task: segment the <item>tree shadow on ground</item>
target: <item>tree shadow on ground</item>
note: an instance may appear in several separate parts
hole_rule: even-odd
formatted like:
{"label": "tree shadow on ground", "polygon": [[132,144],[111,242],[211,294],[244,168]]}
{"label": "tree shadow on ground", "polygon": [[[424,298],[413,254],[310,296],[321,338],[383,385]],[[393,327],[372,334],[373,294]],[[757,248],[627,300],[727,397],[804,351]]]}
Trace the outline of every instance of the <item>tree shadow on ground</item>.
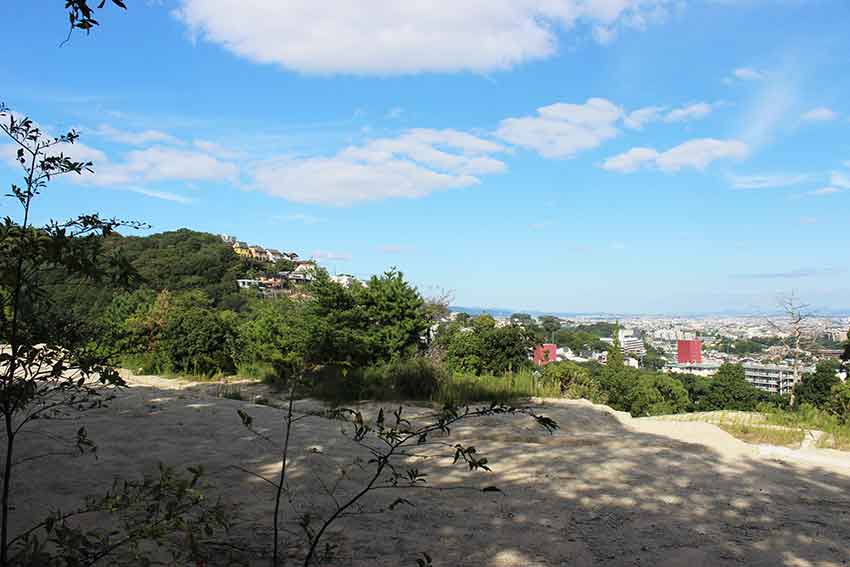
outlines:
{"label": "tree shadow on ground", "polygon": [[[612,415],[582,404],[560,404],[539,410],[557,421],[562,429],[550,436],[518,418],[488,418],[456,428],[450,440],[475,445],[490,461],[493,472],[469,472],[451,463],[450,451],[410,462],[427,474],[429,489],[379,492],[369,496],[353,516],[341,520],[329,535],[332,565],[383,566],[412,565],[421,551],[429,552],[435,565],[470,566],[650,565],[654,567],[734,565],[843,565],[850,562],[850,474],[766,460],[734,440],[723,450],[630,429]],[[230,538],[252,551],[250,564],[266,564],[271,533],[272,487],[233,465],[271,476],[280,464],[275,452],[246,432],[235,412],[241,407],[253,415],[257,426],[282,439],[282,410],[208,396],[208,389],[165,390],[138,386],[122,393],[108,408],[83,414],[79,421],[42,423],[22,446],[22,455],[46,451],[48,440],[42,433],[60,434],[84,423],[99,447],[99,460],[51,458],[22,465],[14,484],[15,530],[42,516],[46,506],[70,507],[85,495],[101,492],[117,477],[137,476],[163,462],[178,466],[204,464],[219,494],[234,505],[237,523]],[[305,551],[297,523],[299,514],[327,515],[335,504],[327,493],[335,485],[338,500],[360,487],[369,465],[355,461],[368,455],[340,432],[340,424],[316,417],[300,421],[292,436],[291,496],[286,505],[287,552],[295,559]],[[400,496],[410,501],[391,512],[372,514]],[[298,402],[301,411],[317,407],[313,401]],[[502,492],[480,491],[494,485]]]}

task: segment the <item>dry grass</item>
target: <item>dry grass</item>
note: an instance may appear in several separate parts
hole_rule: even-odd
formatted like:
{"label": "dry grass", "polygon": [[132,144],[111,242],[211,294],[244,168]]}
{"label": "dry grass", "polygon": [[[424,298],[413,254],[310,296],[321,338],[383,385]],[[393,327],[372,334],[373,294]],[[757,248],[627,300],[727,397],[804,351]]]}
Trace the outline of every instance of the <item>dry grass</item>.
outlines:
{"label": "dry grass", "polygon": [[765,427],[741,423],[729,422],[731,423],[719,423],[718,427],[725,431],[736,438],[747,443],[756,444],[764,444],[795,448],[799,448],[805,436],[805,431],[800,429],[790,429],[774,427],[769,426]]}

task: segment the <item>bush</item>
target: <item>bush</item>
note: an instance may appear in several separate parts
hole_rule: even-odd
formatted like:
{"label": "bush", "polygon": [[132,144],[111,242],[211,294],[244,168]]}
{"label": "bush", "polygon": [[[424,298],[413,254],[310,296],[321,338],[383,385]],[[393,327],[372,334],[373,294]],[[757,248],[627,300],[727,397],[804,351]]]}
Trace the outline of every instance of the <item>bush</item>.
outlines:
{"label": "bush", "polygon": [[606,403],[608,398],[597,380],[593,378],[588,370],[571,361],[560,361],[562,362],[551,363],[545,366],[542,373],[541,381],[546,387],[556,386],[561,395],[573,399],[587,399],[596,403]]}
{"label": "bush", "polygon": [[432,399],[446,380],[445,372],[429,360],[421,357],[415,357],[385,364],[375,365],[364,368],[347,368],[337,365],[326,365],[311,373],[314,395],[321,398],[339,401],[366,400],[391,400],[395,399],[426,400]]}
{"label": "bush", "polygon": [[426,400],[432,398],[446,378],[445,372],[428,359],[421,357],[416,357],[411,359],[399,361],[388,364],[385,371],[386,382],[392,385],[395,394],[400,397],[419,400]]}
{"label": "bush", "polygon": [[639,416],[647,416],[680,413],[686,410],[690,402],[685,388],[678,380],[666,375],[645,373],[639,378],[634,390],[631,411],[632,415]]}

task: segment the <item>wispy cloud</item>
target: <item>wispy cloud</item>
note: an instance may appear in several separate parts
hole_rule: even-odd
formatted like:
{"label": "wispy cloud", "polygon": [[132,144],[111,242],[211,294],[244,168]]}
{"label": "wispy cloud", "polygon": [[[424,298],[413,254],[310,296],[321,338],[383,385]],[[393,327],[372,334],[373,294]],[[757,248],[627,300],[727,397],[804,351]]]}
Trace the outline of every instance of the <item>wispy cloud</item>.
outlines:
{"label": "wispy cloud", "polygon": [[141,131],[129,131],[116,128],[108,124],[101,124],[93,133],[96,135],[118,143],[136,146],[157,143],[181,144],[182,142],[177,138],[163,131],[150,129]]}
{"label": "wispy cloud", "polygon": [[827,107],[818,107],[805,112],[801,116],[802,120],[810,122],[827,122],[835,120],[838,116],[836,112]]}
{"label": "wispy cloud", "polygon": [[293,222],[297,222],[310,225],[317,224],[325,222],[325,219],[320,217],[305,213],[299,213],[294,213],[277,218],[288,221]]}
{"label": "wispy cloud", "polygon": [[841,274],[843,270],[832,268],[810,268],[808,269],[796,269],[787,271],[773,272],[764,272],[733,274],[731,277],[739,279],[798,279],[819,276]]}
{"label": "wispy cloud", "polygon": [[703,119],[711,113],[713,108],[711,104],[703,102],[699,102],[671,110],[664,118],[665,122],[672,123]]}
{"label": "wispy cloud", "polygon": [[741,122],[743,126],[739,138],[746,142],[753,148],[757,148],[769,142],[774,136],[776,131],[798,105],[798,88],[796,80],[785,76],[771,76],[770,79],[762,82],[763,86],[747,106]]}
{"label": "wispy cloud", "polygon": [[415,250],[415,247],[411,245],[397,244],[386,244],[378,247],[379,251],[385,254],[401,254],[411,252]]}
{"label": "wispy cloud", "polygon": [[316,259],[331,261],[348,261],[352,259],[351,255],[347,253],[336,252],[330,251],[316,250],[311,253],[311,256]]}
{"label": "wispy cloud", "polygon": [[844,189],[850,189],[850,176],[843,172],[833,171],[830,176],[830,185],[837,187]]}
{"label": "wispy cloud", "polygon": [[811,176],[807,174],[797,174],[777,173],[773,174],[729,175],[729,181],[733,188],[740,189],[753,189],[776,188],[786,187],[800,184],[811,179]]}
{"label": "wispy cloud", "polygon": [[602,165],[603,169],[624,173],[628,173],[647,168],[656,168],[666,172],[674,172],[687,168],[702,170],[716,160],[725,159],[745,159],[749,154],[749,147],[743,142],[736,140],[720,140],[707,138],[690,140],[663,152],[659,152],[653,148],[639,147],[609,158]]}
{"label": "wispy cloud", "polygon": [[828,186],[809,192],[808,195],[815,196],[826,196],[835,194],[843,192],[845,190],[837,187]]}
{"label": "wispy cloud", "polygon": [[158,199],[185,204],[189,204],[195,201],[188,197],[171,192],[155,190],[138,187],[127,187],[126,190],[132,192]]}
{"label": "wispy cloud", "polygon": [[744,81],[760,81],[766,79],[766,73],[749,67],[741,67],[735,69],[732,74],[734,78]]}

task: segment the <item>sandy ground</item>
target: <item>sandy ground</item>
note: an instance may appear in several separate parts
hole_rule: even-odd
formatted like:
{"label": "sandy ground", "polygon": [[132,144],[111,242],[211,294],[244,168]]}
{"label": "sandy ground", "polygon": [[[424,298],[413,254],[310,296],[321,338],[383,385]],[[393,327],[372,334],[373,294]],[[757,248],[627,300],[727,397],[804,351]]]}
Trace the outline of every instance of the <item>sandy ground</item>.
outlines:
{"label": "sandy ground", "polygon": [[[461,489],[385,491],[366,498],[362,514],[344,519],[332,529],[328,541],[336,546],[330,565],[373,566],[413,566],[423,550],[431,554],[435,566],[481,566],[504,567],[627,565],[651,567],[741,565],[829,566],[850,564],[850,455],[826,451],[781,451],[744,444],[710,424],[638,419],[581,401],[537,400],[537,410],[559,422],[560,430],[550,436],[523,418],[491,417],[453,429],[451,439],[474,445],[489,459],[493,472],[470,472],[452,463],[449,452],[416,463],[434,488],[499,486],[501,493]],[[88,412],[75,421],[36,424],[19,456],[46,451],[50,440],[38,433],[70,434],[83,423],[98,446],[99,458],[52,458],[21,465],[14,482],[15,530],[42,516],[48,507],[73,507],[83,495],[100,493],[116,477],[130,477],[154,470],[159,462],[180,466],[203,464],[219,494],[235,506],[238,521],[232,536],[235,541],[260,549],[269,547],[272,487],[230,465],[235,463],[261,474],[273,474],[280,462],[271,448],[249,435],[235,413],[242,408],[272,435],[280,436],[281,409],[215,397],[216,385],[183,383],[154,377],[137,377],[109,408]],[[333,501],[325,492],[347,470],[349,476],[338,483],[339,500],[362,485],[363,472],[351,463],[368,455],[340,432],[340,424],[312,416],[300,422],[293,431],[291,481],[293,509],[287,506],[287,529],[297,534],[296,516],[301,512],[323,515],[332,511]],[[412,502],[381,514],[369,514],[400,496]],[[301,538],[287,535],[290,556],[304,554]],[[301,412],[317,406],[316,402],[298,401]],[[251,564],[266,565],[259,550]],[[428,410],[410,408],[411,415]]]}

